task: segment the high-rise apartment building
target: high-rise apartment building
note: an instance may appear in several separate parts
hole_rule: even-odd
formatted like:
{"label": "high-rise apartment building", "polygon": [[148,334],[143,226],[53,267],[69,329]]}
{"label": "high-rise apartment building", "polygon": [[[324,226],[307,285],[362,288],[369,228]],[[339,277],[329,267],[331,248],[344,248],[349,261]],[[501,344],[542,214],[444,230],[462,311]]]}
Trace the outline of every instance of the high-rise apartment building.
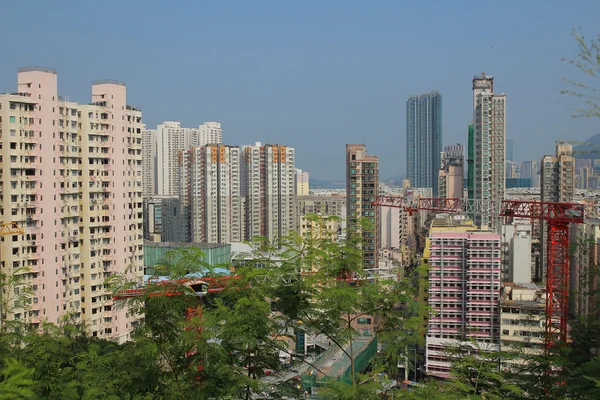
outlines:
{"label": "high-rise apartment building", "polygon": [[499,306],[501,263],[501,251],[500,236],[489,232],[475,231],[475,225],[441,217],[433,219],[428,248],[425,252],[429,254],[429,285],[428,302],[432,311],[429,316],[426,343],[426,370],[429,375],[444,378],[450,377],[451,361],[447,352],[447,346],[455,346],[472,338],[477,344],[475,351],[497,351],[499,347]]}
{"label": "high-rise apartment building", "polygon": [[441,164],[438,177],[438,193],[437,197],[446,198],[463,198],[464,172],[464,147],[459,144],[455,145],[446,145],[441,155]]}
{"label": "high-rise apartment building", "polygon": [[143,127],[142,146],[142,182],[143,196],[151,196],[156,194],[157,163],[156,156],[157,156],[156,149],[156,130],[150,130],[145,128],[145,126]]}
{"label": "high-rise apartment building", "polygon": [[309,173],[300,169],[296,169],[296,192],[297,196],[309,196],[310,192],[309,185]]}
{"label": "high-rise apartment building", "polygon": [[181,151],[186,150],[193,146],[198,146],[200,133],[199,129],[181,127],[181,122],[167,121],[159,125],[155,131],[156,143],[156,169],[157,173],[156,184],[156,194],[161,195],[180,195],[179,174],[179,155]]}
{"label": "high-rise apartment building", "polygon": [[150,196],[143,199],[144,240],[156,242],[182,242],[186,240],[185,224],[183,219],[183,215],[179,196]]}
{"label": "high-rise apartment building", "polygon": [[[493,78],[482,73],[481,77],[475,76],[473,80],[473,143],[469,145],[473,152],[473,177],[472,193],[473,199],[500,202],[504,199],[505,185],[505,178],[506,106],[506,95],[494,93]],[[501,218],[496,215],[474,215],[475,223],[480,226],[490,225],[497,232],[501,227]]]}
{"label": "high-rise apartment building", "polygon": [[295,152],[293,148],[277,144],[265,144],[257,143],[253,146],[243,146],[242,173],[244,181],[242,188],[245,205],[244,209],[245,213],[244,237],[249,240],[257,236],[268,238],[271,242],[275,242],[280,238],[297,229],[296,219]]}
{"label": "high-rise apartment building", "polygon": [[15,221],[25,230],[23,235],[5,236],[1,244],[2,261],[0,267],[3,273],[13,274],[23,267],[29,268],[25,275],[34,292],[29,309],[15,309],[5,318],[25,320],[37,327],[44,320],[57,324],[63,314],[70,313],[85,325],[91,335],[122,341],[127,340],[132,329],[139,322],[139,316],[113,307],[111,292],[103,286],[105,279],[116,273],[126,273],[129,278],[141,282],[143,278],[142,199],[142,112],[126,103],[126,84],[118,81],[97,81],[92,84],[92,102],[83,106],[58,95],[57,72],[49,68],[32,67],[19,69],[17,93],[0,95],[0,126],[2,146],[0,162],[2,197],[0,211],[3,221]]}
{"label": "high-rise apartment building", "polygon": [[205,146],[198,146],[182,152],[180,170],[182,176],[181,194],[184,216],[187,226],[189,241],[197,243],[216,243],[239,242],[243,241],[243,221],[241,167],[240,161],[241,151],[239,147],[219,144],[209,144]]}
{"label": "high-rise apartment building", "polygon": [[556,146],[556,154],[553,156],[544,156],[541,161],[541,200],[551,202],[569,202],[573,201],[575,192],[574,190],[575,174],[575,161],[572,153],[572,145],[564,143],[558,143]]}
{"label": "high-rise apartment building", "polygon": [[[350,232],[355,232],[362,236],[362,245],[365,268],[376,268],[378,264],[378,254],[380,238],[380,225],[379,208],[372,205],[379,192],[379,160],[377,156],[369,155],[364,144],[346,144],[346,187],[347,209],[347,224]],[[372,225],[371,229],[362,230],[358,222],[361,217],[367,219]]]}
{"label": "high-rise apartment building", "polygon": [[196,145],[203,146],[209,144],[222,144],[222,130],[220,122],[206,122],[201,124],[199,128],[199,137],[198,141]]}
{"label": "high-rise apartment building", "polygon": [[[548,202],[573,202],[575,194],[575,161],[572,150],[572,145],[559,142],[556,146],[556,152],[554,156],[547,155],[542,158],[541,163],[541,201]],[[540,237],[540,241],[542,245],[541,258],[541,265],[546,266],[547,246],[547,225],[546,221],[541,221]]]}
{"label": "high-rise apartment building", "polygon": [[159,125],[155,131],[156,145],[156,164],[155,168],[156,174],[156,194],[161,195],[180,195],[179,172],[179,156],[181,152],[192,147],[203,146],[207,144],[222,144],[222,135],[221,124],[217,122],[207,122],[203,124],[198,128],[187,128],[181,127],[181,122],[171,121],[167,121]]}
{"label": "high-rise apartment building", "polygon": [[475,143],[474,128],[473,124],[469,124],[468,129],[468,136],[467,159],[467,177],[466,181],[467,189],[467,195],[468,199],[474,199],[475,193],[475,169],[474,165],[475,159]]}
{"label": "high-rise apartment building", "polygon": [[406,137],[407,159],[407,175],[413,188],[432,188],[434,196],[437,196],[438,184],[438,172],[440,168],[440,154],[442,150],[442,97],[439,92],[435,91],[423,95],[410,97],[406,104]]}

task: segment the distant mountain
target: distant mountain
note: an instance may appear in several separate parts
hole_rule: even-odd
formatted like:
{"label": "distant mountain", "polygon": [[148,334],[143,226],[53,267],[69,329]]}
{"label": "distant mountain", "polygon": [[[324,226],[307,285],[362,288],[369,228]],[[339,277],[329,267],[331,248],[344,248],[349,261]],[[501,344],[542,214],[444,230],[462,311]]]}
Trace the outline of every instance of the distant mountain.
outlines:
{"label": "distant mountain", "polygon": [[321,180],[310,178],[309,179],[309,185],[311,189],[344,189],[345,187],[345,181],[337,181]]}
{"label": "distant mountain", "polygon": [[576,159],[600,159],[600,134],[598,134],[586,140],[581,144],[576,146],[573,148],[574,154]]}

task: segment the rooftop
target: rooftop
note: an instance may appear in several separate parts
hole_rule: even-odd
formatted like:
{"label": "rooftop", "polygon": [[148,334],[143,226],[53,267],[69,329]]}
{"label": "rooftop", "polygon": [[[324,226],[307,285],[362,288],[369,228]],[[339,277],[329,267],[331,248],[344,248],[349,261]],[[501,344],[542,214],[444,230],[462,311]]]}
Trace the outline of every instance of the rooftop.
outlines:
{"label": "rooftop", "polygon": [[156,242],[144,240],[144,246],[152,246],[162,248],[184,248],[189,247],[203,249],[210,249],[224,247],[229,246],[229,244],[211,243],[198,243],[176,242]]}
{"label": "rooftop", "polygon": [[57,74],[57,70],[52,68],[37,66],[30,66],[28,67],[24,67],[18,68],[18,73],[25,72],[44,72],[46,73]]}
{"label": "rooftop", "polygon": [[501,298],[500,303],[501,306],[507,306],[523,308],[532,309],[536,309],[545,310],[545,302],[532,300],[510,300]]}
{"label": "rooftop", "polygon": [[443,213],[441,214],[437,214],[431,223],[431,228],[439,228],[436,230],[443,230],[441,228],[469,228],[468,230],[476,229],[471,219],[464,215],[459,215],[453,214]]}
{"label": "rooftop", "polygon": [[101,80],[96,80],[92,82],[92,86],[93,85],[112,84],[122,86],[126,86],[125,82],[116,80],[107,79],[103,79]]}

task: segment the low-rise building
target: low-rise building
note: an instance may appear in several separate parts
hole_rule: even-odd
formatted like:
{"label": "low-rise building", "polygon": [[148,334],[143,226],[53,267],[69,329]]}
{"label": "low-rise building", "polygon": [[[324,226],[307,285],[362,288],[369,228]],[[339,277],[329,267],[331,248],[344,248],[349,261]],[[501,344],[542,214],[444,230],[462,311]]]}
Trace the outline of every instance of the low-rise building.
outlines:
{"label": "low-rise building", "polygon": [[200,243],[170,242],[153,242],[144,240],[144,268],[146,276],[155,274],[155,267],[164,262],[171,252],[181,249],[191,248],[200,250],[204,254],[203,261],[210,267],[217,267],[228,268],[231,264],[232,253],[230,244]]}
{"label": "low-rise building", "polygon": [[[297,207],[299,226],[299,232],[303,237],[308,234],[317,234],[321,235],[325,232],[332,232],[339,235],[346,227],[346,223],[344,220],[346,216],[346,196],[334,195],[328,196],[297,196]],[[314,214],[320,217],[326,217],[333,216],[341,218],[337,221],[333,220],[321,219],[323,226],[319,230],[319,222],[310,220],[305,217],[309,214]]]}
{"label": "low-rise building", "polygon": [[[500,339],[501,350],[509,352],[516,351],[526,355],[542,354],[544,350],[545,316],[545,291],[534,284],[518,284],[506,282],[503,285],[500,303],[501,314],[500,329],[501,334]],[[502,360],[502,368],[506,370],[515,369],[526,361],[519,357]]]}

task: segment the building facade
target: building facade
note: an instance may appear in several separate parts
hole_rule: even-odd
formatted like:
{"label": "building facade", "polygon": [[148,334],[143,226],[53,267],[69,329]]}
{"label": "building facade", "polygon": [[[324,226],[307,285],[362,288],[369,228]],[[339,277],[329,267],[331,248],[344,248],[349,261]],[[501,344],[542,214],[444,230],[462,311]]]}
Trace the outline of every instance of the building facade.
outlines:
{"label": "building facade", "polygon": [[242,173],[244,177],[242,192],[245,199],[245,213],[244,236],[248,241],[257,236],[263,237],[274,243],[282,237],[297,229],[296,216],[295,159],[295,149],[284,145],[257,143],[253,146],[244,146],[242,160]]}
{"label": "building facade", "polygon": [[506,161],[510,162],[514,162],[513,149],[513,139],[506,139]]}
{"label": "building facade", "polygon": [[125,83],[117,81],[97,81],[93,83],[91,103],[86,105],[70,102],[58,95],[57,71],[48,68],[30,67],[18,70],[18,89],[16,93],[0,95],[0,125],[2,146],[0,163],[2,195],[2,221],[16,221],[26,231],[22,236],[5,236],[1,244],[2,272],[8,274],[19,273],[19,268],[26,267],[25,280],[34,290],[31,307],[26,310],[16,308],[5,318],[24,320],[38,327],[42,321],[56,323],[68,312],[85,325],[90,335],[122,341],[128,340],[140,316],[113,307],[111,291],[104,287],[103,280],[116,273],[127,273],[129,278],[141,282],[143,278],[142,207],[142,112],[127,103]]}
{"label": "building facade", "polygon": [[199,128],[199,137],[198,141],[196,145],[203,146],[209,144],[223,144],[221,123],[217,122],[206,122],[201,124]]}
{"label": "building facade", "polygon": [[162,195],[180,195],[179,172],[179,157],[182,151],[187,150],[192,147],[203,146],[207,144],[222,144],[222,135],[221,124],[217,122],[207,122],[203,124],[198,128],[188,128],[182,127],[180,122],[172,121],[167,121],[159,125],[155,131],[154,135],[156,139],[156,159],[155,168],[156,174],[155,183],[156,189],[155,194]]}
{"label": "building facade", "polygon": [[600,263],[599,251],[600,247],[600,226],[588,224],[572,224],[570,234],[572,238],[577,238],[578,244],[572,251],[570,260],[569,295],[569,312],[578,317],[587,317],[592,316],[594,312],[600,304],[599,294],[598,290],[600,286],[600,278],[597,272],[597,267]]}
{"label": "building facade", "polygon": [[142,182],[143,196],[151,196],[156,194],[157,177],[156,142],[156,130],[150,130],[145,128],[144,125],[142,132],[143,132],[142,141]]}
{"label": "building facade", "polygon": [[520,178],[531,179],[532,184],[531,187],[540,187],[540,176],[539,165],[537,161],[533,160],[534,161],[522,161],[520,169]]}
{"label": "building facade", "polygon": [[296,192],[297,196],[310,196],[309,177],[309,173],[300,169],[296,169]]}
{"label": "building facade", "polygon": [[442,96],[438,91],[423,94],[423,95],[410,97],[406,104],[406,126],[407,172],[412,188],[432,188],[435,197],[437,196],[438,184],[438,172],[440,168],[440,154],[442,150]]}
{"label": "building facade", "polygon": [[499,309],[501,262],[500,236],[489,232],[474,231],[474,225],[453,223],[449,227],[447,222],[433,220],[430,235],[430,241],[428,262],[430,267],[428,301],[431,311],[429,316],[426,343],[426,370],[429,375],[444,378],[450,377],[451,363],[445,351],[447,347],[465,343],[468,339],[474,339],[479,351],[497,351],[499,343]]}
{"label": "building facade", "polygon": [[505,166],[505,179],[516,178],[520,177],[520,168],[519,164],[511,161],[506,161]]}
{"label": "building facade", "polygon": [[[506,131],[506,95],[494,93],[494,82],[493,77],[482,74],[481,78],[477,76],[473,79],[473,142],[472,146],[473,152],[473,185],[472,198],[478,200],[487,200],[500,203],[504,198],[505,186],[505,163],[506,157],[505,153]],[[502,222],[500,217],[495,215],[474,215],[475,223],[479,226],[490,226],[494,231],[499,231]]]}
{"label": "building facade", "polygon": [[541,200],[552,202],[569,202],[573,201],[575,193],[575,161],[573,155],[571,144],[562,143],[556,144],[556,154],[553,156],[544,156],[541,161]]}
{"label": "building facade", "polygon": [[402,242],[402,230],[404,214],[407,212],[400,207],[380,207],[380,249],[400,249]]}
{"label": "building facade", "polygon": [[346,198],[343,196],[297,196],[297,203],[299,226],[299,232],[303,237],[308,234],[314,235],[315,232],[319,232],[319,228],[320,223],[312,221],[306,218],[307,215],[314,214],[320,217],[328,217],[332,216],[337,217],[341,220],[329,220],[323,223],[323,228],[329,233],[335,233],[335,235],[341,235],[346,227],[345,216],[346,218]]}
{"label": "building facade", "polygon": [[173,196],[180,194],[179,175],[179,156],[180,152],[194,146],[198,146],[200,136],[199,129],[181,127],[181,122],[171,121],[166,121],[159,125],[155,131],[156,143],[156,169],[157,173],[156,182],[156,194]]}
{"label": "building facade", "polygon": [[[532,284],[526,284],[504,283],[500,302],[501,316],[500,330],[501,334],[500,339],[501,350],[506,352],[519,351],[528,355],[540,355],[544,354],[545,320],[545,291]],[[511,358],[502,361],[501,368],[505,371],[517,371],[525,364],[526,360],[519,358]]]}
{"label": "building facade", "polygon": [[[572,202],[575,197],[575,161],[572,152],[572,145],[564,143],[558,143],[556,146],[556,152],[554,156],[548,155],[542,157],[541,164],[541,201],[548,202]],[[541,221],[540,238],[540,243],[542,244],[541,259],[541,265],[546,267],[547,253],[547,225],[546,221]]]}
{"label": "building facade", "polygon": [[219,144],[209,144],[205,146],[194,147],[182,152],[180,157],[181,191],[181,200],[184,218],[187,224],[189,241],[197,243],[216,243],[239,242],[243,240],[243,222],[244,218],[242,197],[241,156],[241,151],[239,147]]}
{"label": "building facade", "polygon": [[506,282],[513,282],[519,284],[530,284],[532,281],[532,277],[535,265],[535,258],[532,257],[532,228],[531,221],[527,224],[519,224],[515,223],[502,226],[502,238],[503,262],[502,279]]}
{"label": "building facade", "polygon": [[438,193],[437,197],[446,198],[463,198],[464,178],[464,147],[459,144],[455,145],[448,145],[444,146],[444,150],[441,154],[441,164],[438,176]]}
{"label": "building facade", "polygon": [[[377,156],[369,155],[364,144],[346,144],[346,175],[347,223],[350,233],[355,233],[361,236],[364,261],[365,268],[374,268],[378,266],[378,254],[380,238],[380,226],[379,207],[372,205],[379,192],[379,160]],[[370,229],[362,229],[359,222],[359,218],[366,218],[371,225]]]}
{"label": "building facade", "polygon": [[185,238],[183,214],[181,208],[180,198],[177,196],[152,196],[143,198],[144,240],[160,242],[182,242]]}

